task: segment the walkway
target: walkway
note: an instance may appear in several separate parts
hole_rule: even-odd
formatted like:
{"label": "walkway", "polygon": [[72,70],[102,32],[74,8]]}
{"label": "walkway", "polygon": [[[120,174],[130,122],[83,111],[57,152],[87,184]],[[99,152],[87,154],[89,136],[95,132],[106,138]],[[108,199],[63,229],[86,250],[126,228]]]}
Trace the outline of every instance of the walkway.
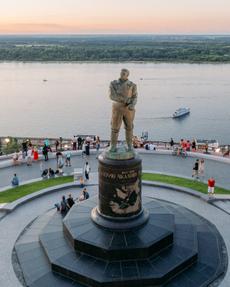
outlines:
{"label": "walkway", "polygon": [[[183,158],[170,155],[154,154],[150,152],[148,153],[141,153],[140,154],[143,161],[143,170],[154,170],[160,172],[191,177],[193,165],[196,159],[191,157]],[[32,166],[28,167],[24,164],[19,166],[13,166],[5,168],[0,168],[0,188],[9,185],[13,174],[17,173],[21,181],[25,181],[36,178],[40,177],[41,173],[40,168],[40,162],[35,162]],[[217,185],[230,189],[230,182],[229,178],[230,172],[230,164],[225,163],[206,159],[205,162],[205,182],[210,176],[214,176],[216,180]],[[73,168],[82,168],[84,161],[80,155],[72,157],[72,167],[63,169],[67,173],[71,173],[73,170]],[[92,171],[96,172],[98,168],[98,163],[95,155],[91,155],[89,159]],[[47,162],[43,162],[43,168],[51,167],[56,170],[56,159],[52,159]]]}

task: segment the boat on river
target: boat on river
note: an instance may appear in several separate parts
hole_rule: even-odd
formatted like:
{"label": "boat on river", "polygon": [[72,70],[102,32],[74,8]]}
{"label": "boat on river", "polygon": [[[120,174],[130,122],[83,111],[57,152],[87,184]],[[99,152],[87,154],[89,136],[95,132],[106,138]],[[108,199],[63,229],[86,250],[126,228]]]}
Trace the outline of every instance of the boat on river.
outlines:
{"label": "boat on river", "polygon": [[186,107],[182,107],[184,108],[180,108],[176,110],[173,114],[173,118],[179,118],[189,114],[190,112],[190,108]]}

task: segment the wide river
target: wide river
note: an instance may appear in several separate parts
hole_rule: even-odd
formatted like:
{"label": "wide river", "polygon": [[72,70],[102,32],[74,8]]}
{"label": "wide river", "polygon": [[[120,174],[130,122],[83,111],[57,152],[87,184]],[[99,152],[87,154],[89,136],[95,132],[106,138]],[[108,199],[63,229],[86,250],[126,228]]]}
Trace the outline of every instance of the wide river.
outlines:
{"label": "wide river", "polygon": [[[97,134],[104,138],[109,138],[110,128],[111,102],[108,96],[108,89],[110,81],[119,77],[120,68],[125,67],[131,71],[130,79],[136,83],[138,88],[138,102],[136,110],[135,127],[135,134],[140,136],[143,131],[148,131],[150,138],[154,140],[169,140],[171,136],[176,140],[183,138],[217,139],[222,144],[230,143],[230,65],[196,64],[178,64],[130,63],[126,64],[100,63],[0,63],[0,136],[30,136],[71,137],[75,134]],[[180,107],[190,107],[191,111],[190,115],[180,120],[171,119],[173,112]]]}

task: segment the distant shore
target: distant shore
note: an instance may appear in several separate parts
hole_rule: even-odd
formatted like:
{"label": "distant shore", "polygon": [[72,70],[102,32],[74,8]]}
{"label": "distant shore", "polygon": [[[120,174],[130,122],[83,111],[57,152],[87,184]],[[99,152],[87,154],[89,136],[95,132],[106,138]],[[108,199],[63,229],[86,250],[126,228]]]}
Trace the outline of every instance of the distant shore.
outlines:
{"label": "distant shore", "polygon": [[127,63],[136,64],[176,64],[174,65],[179,64],[209,65],[228,65],[230,64],[230,60],[221,62],[221,61],[217,62],[205,61],[196,62],[192,61],[155,61],[157,60],[149,61],[136,61],[132,60],[122,61],[115,61],[117,60],[111,61],[100,60],[92,61],[81,60],[77,61],[71,60],[70,61],[54,60],[44,60],[46,61],[38,60],[22,60],[24,61],[18,60],[0,60],[0,64],[9,63],[18,63],[27,64],[31,63],[48,64],[54,64],[52,63],[61,64],[124,64],[122,63],[129,64]]}
{"label": "distant shore", "polygon": [[191,36],[185,35],[99,35],[65,35],[59,36],[55,35],[47,36],[26,35],[16,36],[0,36],[0,61],[39,62],[96,62],[108,62],[113,63],[120,62],[181,63],[230,63],[230,36],[204,35],[195,35]]}

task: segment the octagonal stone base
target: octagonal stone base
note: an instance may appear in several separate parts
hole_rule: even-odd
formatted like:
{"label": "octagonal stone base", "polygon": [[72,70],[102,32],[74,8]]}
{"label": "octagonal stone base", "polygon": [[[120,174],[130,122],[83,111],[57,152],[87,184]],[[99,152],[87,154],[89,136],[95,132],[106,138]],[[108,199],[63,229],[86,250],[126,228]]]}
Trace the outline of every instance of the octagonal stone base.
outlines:
{"label": "octagonal stone base", "polygon": [[[99,225],[95,224],[90,215],[91,208],[87,204],[83,204],[74,206],[63,221],[63,229],[65,234],[77,252],[84,252],[91,256],[100,257],[101,259],[114,260],[141,258],[146,258],[173,244],[174,224],[174,218],[173,214],[167,214],[161,213],[153,215],[150,213],[147,221],[142,225],[135,226],[131,229],[132,222],[134,223],[138,222],[138,218],[129,219],[125,224],[127,224],[127,229],[121,228],[119,229],[119,222],[115,221],[115,222],[106,221],[111,228],[102,228],[101,224]],[[118,225],[118,230],[113,228],[114,224]]]}
{"label": "octagonal stone base", "polygon": [[[73,208],[64,220],[59,213],[55,213],[39,223],[39,219],[32,223],[21,236],[15,246],[17,255],[27,286],[32,287],[39,287],[43,286],[56,287],[91,287],[138,287],[143,286],[154,287],[158,286],[171,287],[205,287],[224,272],[224,268],[222,255],[223,241],[215,227],[204,219],[183,207],[166,202],[143,197],[143,207],[149,211],[149,219],[146,224],[132,230],[110,231],[97,225],[91,220],[90,211],[97,203],[97,198],[91,198]],[[36,237],[34,233],[38,234],[36,243],[30,241]],[[161,244],[165,239],[168,244]],[[123,251],[128,257],[123,256]],[[130,253],[136,255],[130,257]],[[173,243],[171,235],[173,233]],[[93,249],[97,249],[95,254]],[[78,247],[83,249],[79,251]]]}

